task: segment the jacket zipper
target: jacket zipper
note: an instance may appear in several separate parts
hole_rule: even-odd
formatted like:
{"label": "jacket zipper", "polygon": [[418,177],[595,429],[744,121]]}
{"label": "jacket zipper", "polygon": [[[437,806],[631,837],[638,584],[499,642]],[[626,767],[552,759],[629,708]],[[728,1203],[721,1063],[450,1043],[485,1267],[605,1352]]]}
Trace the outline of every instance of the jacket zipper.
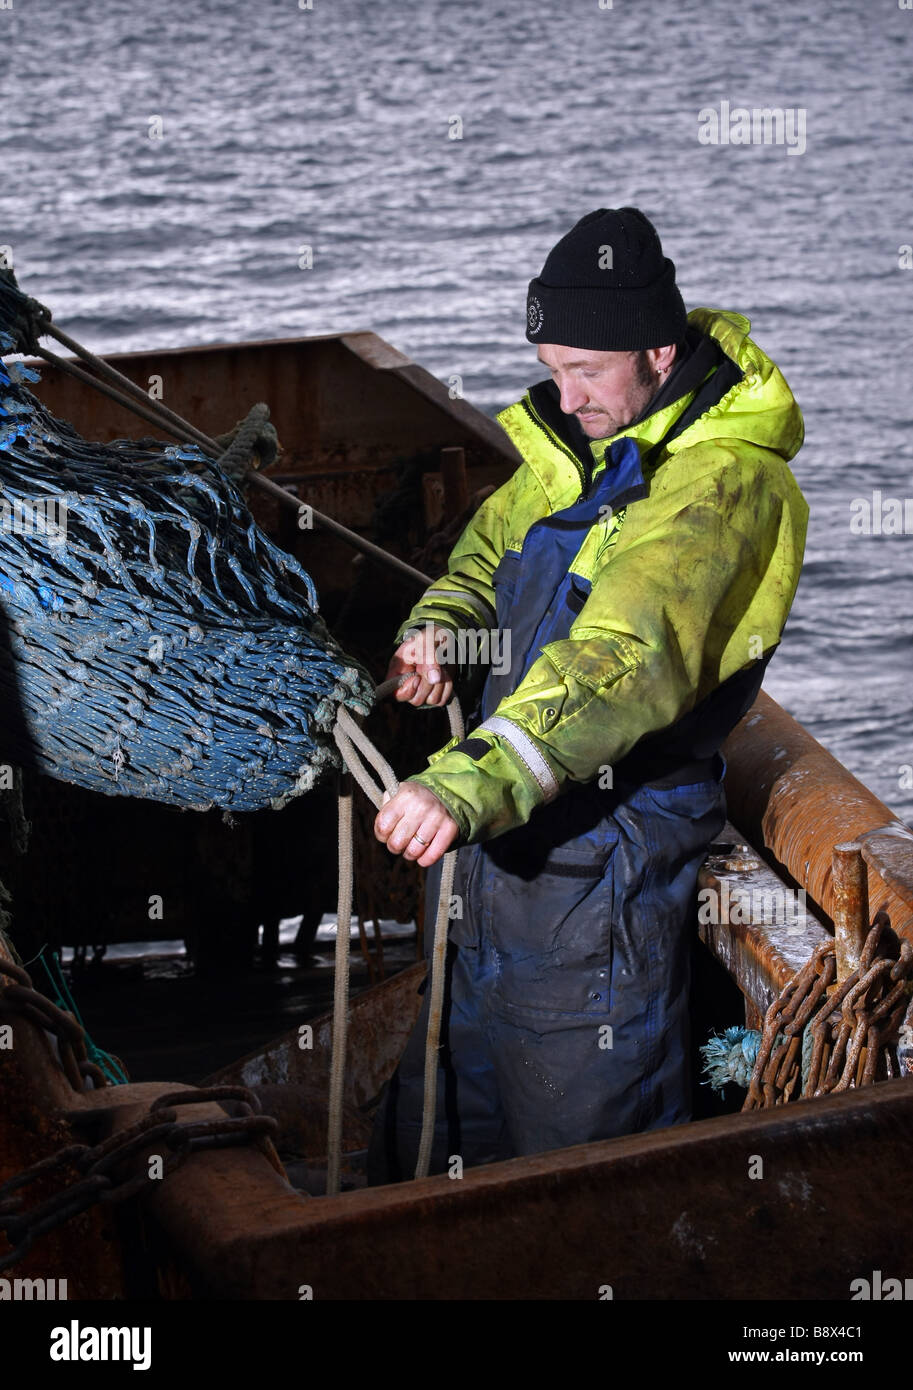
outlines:
{"label": "jacket zipper", "polygon": [[543,432],[552,444],[562,452],[573,464],[581,480],[581,498],[585,498],[589,491],[590,481],[587,477],[583,465],[580,460],[551,430],[534,409],[526,396],[522,403],[527,413],[533,421]]}
{"label": "jacket zipper", "polygon": [[[557,448],[570,459],[575,466],[582,483],[580,500],[586,500],[592,487],[593,477],[587,478],[580,460],[551,430],[534,409],[528,399],[524,398],[522,404],[530,417]],[[649,495],[646,483],[629,488],[615,499],[614,506],[616,510],[633,501],[640,500]]]}

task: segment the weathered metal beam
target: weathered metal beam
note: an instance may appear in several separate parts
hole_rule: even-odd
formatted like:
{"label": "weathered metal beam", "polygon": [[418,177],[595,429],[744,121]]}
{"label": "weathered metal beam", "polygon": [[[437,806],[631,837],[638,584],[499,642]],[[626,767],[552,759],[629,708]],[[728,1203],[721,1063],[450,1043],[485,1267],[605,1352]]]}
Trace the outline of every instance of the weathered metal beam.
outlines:
{"label": "weathered metal beam", "polygon": [[191,1160],[172,1183],[142,1200],[154,1213],[195,1296],[240,1299],[601,1299],[850,1299],[852,1281],[880,1269],[884,1276],[904,1277],[913,1240],[913,1213],[895,1198],[906,1178],[906,1156],[913,1141],[913,1088],[899,1080],[847,1093],[467,1170],[460,1180],[446,1176],[304,1202],[282,1192],[240,1187],[226,1175],[218,1184]]}
{"label": "weathered metal beam", "polygon": [[[265,400],[287,455],[283,472],[295,455],[301,458],[303,470],[389,463],[402,454],[459,445],[467,450],[470,466],[493,465],[506,477],[520,459],[514,447],[495,421],[463,399],[450,397],[448,387],[373,333],[356,332],[350,334],[215,344],[197,347],[105,354],[109,362],[144,390],[158,377],[163,402],[208,435],[222,432],[255,401]],[[88,439],[134,438],[150,432],[128,410],[98,396],[91,388],[41,361],[28,359],[43,375],[34,392]],[[350,511],[343,516],[349,525],[360,524]]]}
{"label": "weathered metal beam", "polygon": [[830,934],[798,894],[770,869],[730,823],[720,833],[719,844],[713,844],[699,875],[698,932],[705,945],[726,968],[756,1013],[762,1017],[791,977],[801,969],[822,940]]}
{"label": "weathered metal beam", "polygon": [[751,710],[733,730],[722,749],[728,763],[725,784],[730,818],[751,842],[765,848],[831,920],[835,909],[832,861],[833,845],[849,841],[860,841],[869,871],[870,912],[888,911],[895,931],[913,942],[913,832],[785,711],[762,691]]}

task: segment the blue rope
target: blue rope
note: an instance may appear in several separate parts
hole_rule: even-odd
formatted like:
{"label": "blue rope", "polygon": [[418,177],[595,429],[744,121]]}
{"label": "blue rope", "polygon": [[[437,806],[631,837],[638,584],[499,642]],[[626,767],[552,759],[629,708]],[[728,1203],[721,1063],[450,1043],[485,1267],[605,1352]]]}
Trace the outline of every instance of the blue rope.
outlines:
{"label": "blue rope", "polygon": [[[761,1032],[737,1025],[726,1029],[721,1035],[711,1035],[707,1043],[698,1049],[704,1057],[703,1074],[706,1079],[702,1084],[709,1084],[714,1090],[722,1091],[727,1084],[734,1083],[748,1090],[762,1036]],[[801,1080],[803,1089],[808,1078],[814,1041],[811,1027],[814,1017],[806,1024],[802,1037],[801,1060]],[[781,1046],[786,1039],[786,1034],[777,1034],[774,1045]]]}
{"label": "blue rope", "polygon": [[709,1084],[714,1090],[722,1091],[727,1084],[734,1083],[746,1089],[749,1085],[762,1036],[760,1032],[737,1026],[727,1028],[722,1035],[712,1035],[706,1044],[699,1048],[704,1060],[703,1073],[706,1079],[702,1084]]}
{"label": "blue rope", "polygon": [[[339,705],[365,714],[373,702],[373,682],[337,645],[319,615],[315,584],[296,559],[276,546],[256,524],[235,484],[194,445],[168,446],[151,439],[88,444],[67,422],[54,418],[24,384],[40,378],[23,364],[0,362],[0,605],[8,631],[0,636],[0,700],[13,716],[7,754],[44,773],[105,793],[147,798],[195,809],[251,810],[284,804],[340,764],[331,733]],[[28,303],[8,272],[0,274],[0,354],[18,346]]]}

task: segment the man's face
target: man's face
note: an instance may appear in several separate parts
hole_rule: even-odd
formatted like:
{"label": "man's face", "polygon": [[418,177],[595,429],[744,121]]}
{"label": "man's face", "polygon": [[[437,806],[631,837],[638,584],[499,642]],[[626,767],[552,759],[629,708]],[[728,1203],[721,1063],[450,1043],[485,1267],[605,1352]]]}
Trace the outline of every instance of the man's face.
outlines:
{"label": "man's face", "polygon": [[544,345],[539,348],[538,360],[549,369],[560,392],[560,406],[564,413],[576,416],[585,434],[592,439],[608,438],[627,427],[642,411],[655,393],[663,377],[651,360],[656,352],[665,353],[666,349],[644,351],[599,351],[583,350],[557,345]]}

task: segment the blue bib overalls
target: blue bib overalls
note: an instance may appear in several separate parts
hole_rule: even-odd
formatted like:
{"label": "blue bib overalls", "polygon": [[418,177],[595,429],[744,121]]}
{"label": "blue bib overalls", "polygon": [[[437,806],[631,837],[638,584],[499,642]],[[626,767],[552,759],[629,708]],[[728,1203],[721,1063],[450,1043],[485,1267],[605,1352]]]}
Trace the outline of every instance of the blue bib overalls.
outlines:
{"label": "blue bib overalls", "polygon": [[[725,821],[721,757],[714,751],[722,736],[702,741],[699,759],[679,755],[672,775],[656,777],[657,761],[643,762],[652,782],[639,776],[637,749],[606,777],[571,787],[535,813],[527,825],[459,851],[451,920],[436,1129],[430,1172],[446,1171],[455,1154],[468,1166],[687,1121],[690,1117],[688,1006],[690,935],[699,865]],[[609,506],[616,510],[645,493],[637,446],[626,438],[612,446],[613,467],[600,476],[587,497],[531,526],[520,554],[508,551],[494,575],[498,626],[511,631],[510,673],[487,680],[481,701],[484,719],[515,688],[545,644],[565,638],[588,595],[589,583],[569,569],[587,533]],[[380,1108],[369,1151],[369,1180],[375,1184],[413,1175],[421,1126],[427,998]],[[425,895],[433,922],[441,865],[429,869]]]}

